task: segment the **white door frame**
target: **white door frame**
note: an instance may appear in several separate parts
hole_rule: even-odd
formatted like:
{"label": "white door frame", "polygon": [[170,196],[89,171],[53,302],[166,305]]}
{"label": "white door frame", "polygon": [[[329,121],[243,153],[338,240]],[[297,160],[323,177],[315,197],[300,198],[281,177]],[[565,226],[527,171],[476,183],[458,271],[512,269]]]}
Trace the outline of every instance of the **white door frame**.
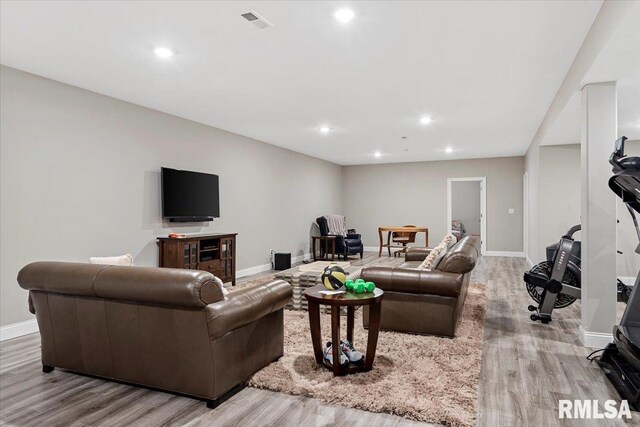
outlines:
{"label": "white door frame", "polygon": [[525,259],[529,260],[528,246],[529,236],[529,193],[528,172],[523,173],[523,251]]}
{"label": "white door frame", "polygon": [[450,234],[451,233],[452,211],[452,182],[467,181],[476,181],[480,182],[481,186],[480,196],[481,200],[480,206],[481,212],[481,253],[483,256],[486,252],[487,233],[486,235],[486,177],[463,177],[459,178],[447,178],[447,224],[446,228]]}

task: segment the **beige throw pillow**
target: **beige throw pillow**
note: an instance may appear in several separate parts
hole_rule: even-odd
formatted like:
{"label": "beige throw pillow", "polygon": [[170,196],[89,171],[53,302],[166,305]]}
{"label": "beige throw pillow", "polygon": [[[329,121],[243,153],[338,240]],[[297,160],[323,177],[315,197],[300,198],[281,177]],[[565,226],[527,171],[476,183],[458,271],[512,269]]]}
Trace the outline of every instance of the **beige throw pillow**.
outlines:
{"label": "beige throw pillow", "polygon": [[94,264],[110,265],[131,266],[133,265],[133,256],[130,254],[126,254],[121,256],[103,257],[89,257],[89,263]]}
{"label": "beige throw pillow", "polygon": [[436,260],[440,261],[439,260],[441,253],[443,254],[446,252],[447,248],[441,244],[440,244],[434,248],[430,251],[428,255],[425,259],[418,267],[418,269],[429,269],[433,267]]}
{"label": "beige throw pillow", "polygon": [[418,267],[420,269],[427,269],[436,268],[442,259],[450,248],[457,243],[457,238],[453,234],[449,233],[443,239],[436,247],[432,249],[428,256],[425,259]]}
{"label": "beige throw pillow", "polygon": [[450,248],[457,243],[457,238],[452,234],[450,233],[446,235],[443,240],[442,243],[445,243],[447,246],[447,248]]}

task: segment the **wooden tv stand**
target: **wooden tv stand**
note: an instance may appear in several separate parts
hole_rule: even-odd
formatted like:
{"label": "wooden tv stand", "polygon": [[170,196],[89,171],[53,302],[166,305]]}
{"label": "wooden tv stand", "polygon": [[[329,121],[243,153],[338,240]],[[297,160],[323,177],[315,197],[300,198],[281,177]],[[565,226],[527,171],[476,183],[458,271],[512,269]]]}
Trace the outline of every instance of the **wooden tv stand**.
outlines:
{"label": "wooden tv stand", "polygon": [[220,278],[225,283],[231,281],[234,286],[236,282],[236,239],[237,233],[228,233],[224,234],[188,235],[184,238],[172,238],[164,237],[158,238],[160,267],[191,269],[207,271]]}

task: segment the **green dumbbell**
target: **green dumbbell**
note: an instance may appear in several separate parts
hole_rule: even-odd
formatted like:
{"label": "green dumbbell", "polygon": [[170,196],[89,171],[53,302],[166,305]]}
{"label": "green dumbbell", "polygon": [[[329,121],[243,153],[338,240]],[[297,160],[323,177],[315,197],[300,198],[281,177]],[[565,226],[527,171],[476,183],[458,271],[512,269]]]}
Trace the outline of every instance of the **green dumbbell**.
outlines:
{"label": "green dumbbell", "polygon": [[359,294],[365,292],[365,283],[363,282],[356,282],[355,287],[355,293]]}
{"label": "green dumbbell", "polygon": [[345,288],[350,291],[352,291],[355,283],[353,280],[346,280],[345,284]]}
{"label": "green dumbbell", "polygon": [[365,285],[365,291],[368,292],[373,292],[375,289],[375,284],[372,282],[366,282]]}

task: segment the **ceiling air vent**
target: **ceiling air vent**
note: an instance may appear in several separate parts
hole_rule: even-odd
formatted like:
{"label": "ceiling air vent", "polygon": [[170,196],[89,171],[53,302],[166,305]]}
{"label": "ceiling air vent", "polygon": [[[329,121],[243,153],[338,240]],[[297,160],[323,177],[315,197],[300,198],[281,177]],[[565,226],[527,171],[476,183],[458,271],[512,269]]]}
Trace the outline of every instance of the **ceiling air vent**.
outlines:
{"label": "ceiling air vent", "polygon": [[264,29],[269,27],[273,27],[273,24],[272,24],[254,11],[252,11],[245,13],[241,14],[242,17],[256,26],[261,29]]}

